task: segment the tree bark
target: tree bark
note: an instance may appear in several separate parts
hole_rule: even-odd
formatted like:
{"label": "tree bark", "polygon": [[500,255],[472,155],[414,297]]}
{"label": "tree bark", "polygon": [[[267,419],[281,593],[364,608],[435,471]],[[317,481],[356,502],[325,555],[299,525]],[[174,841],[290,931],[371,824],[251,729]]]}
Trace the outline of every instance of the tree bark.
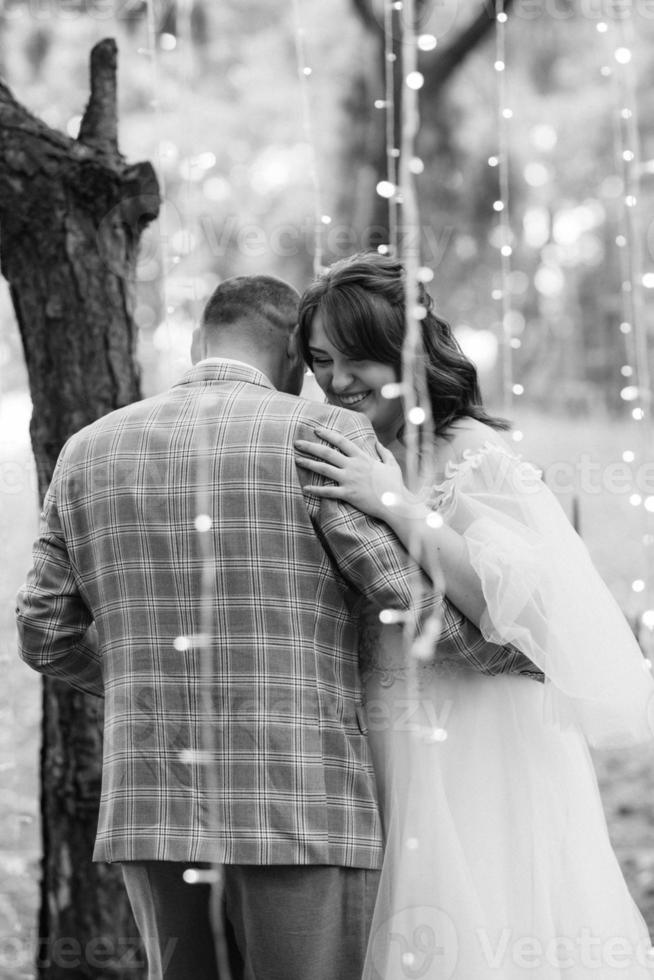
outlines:
{"label": "tree bark", "polygon": [[[9,89],[0,81],[0,221],[2,229],[1,270],[9,283],[25,354],[33,403],[30,429],[41,497],[47,489],[60,448],[75,431],[105,414],[140,398],[139,374],[134,357],[136,329],[132,315],[138,244],[142,229],[157,216],[160,202],[158,183],[150,163],[127,164],[117,149],[116,44],[109,38],[96,45],[91,56],[91,93],[77,140],[52,130],[17,103]],[[145,962],[117,867],[91,863],[101,777],[102,701],[79,693],[58,681],[44,680],[41,764],[42,788],[41,810],[43,849],[38,966],[38,977],[53,980],[136,978],[146,975],[135,963]]]}

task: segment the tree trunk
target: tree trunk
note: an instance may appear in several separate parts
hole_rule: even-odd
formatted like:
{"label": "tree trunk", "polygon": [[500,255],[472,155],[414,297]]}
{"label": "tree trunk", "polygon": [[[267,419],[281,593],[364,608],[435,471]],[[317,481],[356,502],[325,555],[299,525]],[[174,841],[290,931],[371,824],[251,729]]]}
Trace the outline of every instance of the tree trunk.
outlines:
{"label": "tree trunk", "polygon": [[[2,230],[1,269],[9,283],[24,348],[33,403],[31,436],[42,497],[48,485],[59,452],[66,439],[86,424],[140,397],[139,376],[134,356],[136,330],[132,314],[137,252],[141,230],[157,216],[160,201],[157,179],[149,163],[128,166],[117,149],[116,45],[110,38],[97,44],[91,54],[91,94],[76,141],[52,130],[17,103],[8,88],[0,82],[0,219]],[[91,863],[101,776],[102,702],[51,679],[44,679],[41,765],[42,787],[41,811],[43,848],[38,963],[38,976],[50,980],[142,978],[144,959],[117,867]]]}
{"label": "tree trunk", "polygon": [[[495,26],[495,0],[483,0],[470,22],[450,39],[445,46],[438,45],[432,52],[420,52],[419,68],[425,79],[420,94],[421,111],[427,116],[429,108],[438,110],[443,98],[443,91],[452,76],[468,55],[488,36]],[[367,157],[358,162],[372,176],[367,183],[372,186],[373,194],[369,207],[366,229],[366,246],[374,248],[389,241],[389,202],[374,191],[379,182],[387,179],[387,151],[384,127],[377,124],[372,127],[374,138],[367,142]],[[375,93],[368,93],[365,101],[369,114],[375,98],[381,98],[384,92],[384,81],[386,64],[385,39],[383,15],[373,0],[352,0],[354,10],[365,28],[376,41],[377,89]],[[401,12],[393,8],[392,16],[393,30],[393,51],[398,66],[394,73],[394,121],[397,147],[399,142],[404,84],[402,65]],[[427,0],[418,3],[418,20],[431,8]],[[514,0],[504,0],[504,10],[508,12]],[[398,225],[401,221],[401,205],[398,209]],[[361,106],[361,98],[352,103]],[[437,124],[437,112],[431,122]],[[361,118],[355,122],[361,129]],[[346,171],[351,173],[351,160]]]}

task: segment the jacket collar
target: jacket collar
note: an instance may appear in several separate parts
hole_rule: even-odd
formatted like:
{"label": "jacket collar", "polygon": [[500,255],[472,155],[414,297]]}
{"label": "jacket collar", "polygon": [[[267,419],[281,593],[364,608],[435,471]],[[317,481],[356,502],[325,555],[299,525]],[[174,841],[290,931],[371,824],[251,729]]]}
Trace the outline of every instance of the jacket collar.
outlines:
{"label": "jacket collar", "polygon": [[272,382],[259,370],[243,362],[234,360],[217,358],[209,358],[200,361],[176,382],[174,387],[186,384],[203,384],[226,381],[238,381],[255,384],[268,388],[274,389]]}

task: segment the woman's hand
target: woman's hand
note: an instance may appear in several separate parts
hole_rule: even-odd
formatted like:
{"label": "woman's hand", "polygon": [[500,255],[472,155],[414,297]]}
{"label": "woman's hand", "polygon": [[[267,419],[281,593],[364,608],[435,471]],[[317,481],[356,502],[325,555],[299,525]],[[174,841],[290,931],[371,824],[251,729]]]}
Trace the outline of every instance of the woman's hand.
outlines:
{"label": "woman's hand", "polygon": [[404,484],[401,470],[392,453],[377,441],[376,448],[379,458],[375,460],[347,438],[331,430],[315,428],[316,435],[330,445],[296,439],[295,446],[303,455],[297,457],[297,464],[333,481],[335,485],[318,485],[304,486],[304,490],[322,498],[344,500],[370,516],[382,519],[388,519],[390,510],[402,505],[411,506],[418,502]]}

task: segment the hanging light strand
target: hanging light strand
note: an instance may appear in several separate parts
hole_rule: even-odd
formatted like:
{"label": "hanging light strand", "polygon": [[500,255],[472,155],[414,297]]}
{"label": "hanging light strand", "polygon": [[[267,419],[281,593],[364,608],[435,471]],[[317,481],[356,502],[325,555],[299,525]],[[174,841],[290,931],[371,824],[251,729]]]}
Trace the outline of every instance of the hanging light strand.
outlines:
{"label": "hanging light strand", "polygon": [[163,111],[160,96],[161,77],[157,36],[157,27],[154,0],[147,0],[146,9],[146,23],[148,42],[148,49],[139,49],[139,53],[149,58],[150,66],[152,97],[151,106],[154,110],[156,138],[156,150],[154,156],[162,204],[156,226],[160,230],[156,240],[156,254],[155,259],[159,267],[160,299],[163,311],[163,324],[165,328],[167,339],[166,347],[167,351],[166,364],[169,384],[173,384],[176,379],[176,372],[172,354],[173,347],[172,328],[170,317],[169,292],[167,276],[168,267],[173,261],[168,249],[168,237],[165,231],[167,200],[167,185],[164,160],[162,154],[164,126]]}
{"label": "hanging light strand", "polygon": [[638,122],[638,107],[635,74],[632,59],[634,41],[632,20],[630,12],[627,17],[618,20],[621,44],[614,52],[614,57],[619,67],[614,73],[619,78],[622,91],[622,105],[619,115],[619,125],[622,169],[625,193],[624,208],[629,246],[629,292],[634,340],[634,350],[637,386],[639,395],[640,420],[646,423],[651,422],[651,382],[647,334],[645,319],[643,287],[644,261],[644,233],[640,203],[642,160]]}
{"label": "hanging light strand", "polygon": [[[632,16],[629,10],[612,34],[604,21],[596,26],[599,32],[607,36],[611,64],[602,67],[602,76],[612,78],[614,149],[616,166],[622,185],[620,216],[620,233],[616,239],[620,254],[622,322],[619,327],[624,338],[627,363],[622,366],[621,396],[631,408],[631,416],[637,426],[638,453],[626,449],[622,460],[649,465],[652,459],[651,437],[652,395],[644,295],[644,231],[642,223],[641,190],[642,158],[639,135],[637,90],[635,72],[632,61],[635,41]],[[654,647],[654,593],[654,536],[652,529],[654,518],[654,496],[633,492],[629,501],[640,509],[643,550],[643,572],[631,583],[634,594],[645,593],[645,610],[639,617],[639,638],[644,651],[650,658]]]}
{"label": "hanging light strand", "polygon": [[[612,113],[615,166],[621,181],[622,191],[618,224],[619,232],[615,239],[618,250],[621,282],[620,301],[621,316],[620,329],[625,351],[625,363],[622,368],[622,384],[631,388],[637,387],[635,333],[633,325],[634,316],[632,283],[633,275],[632,234],[629,224],[625,201],[630,180],[629,176],[624,170],[628,166],[623,155],[626,153],[621,114],[626,110],[618,108]],[[615,107],[620,107],[624,101],[615,73],[611,73]]]}
{"label": "hanging light strand", "polygon": [[[395,82],[397,63],[394,40],[394,0],[385,0],[384,11],[384,38],[385,100],[387,180],[391,188],[397,189],[398,179],[398,149],[396,145],[395,116]],[[388,198],[389,242],[390,255],[397,255],[398,242],[397,229],[398,205],[396,189]]]}
{"label": "hanging light strand", "polygon": [[[498,217],[501,285],[500,290],[500,303],[502,319],[502,378],[504,413],[508,416],[512,415],[514,389],[513,378],[513,352],[511,330],[511,298],[510,279],[512,264],[512,235],[510,219],[509,176],[509,127],[513,112],[508,104],[506,72],[506,39],[508,16],[504,9],[504,0],[496,0],[495,63],[496,80],[499,149],[496,161],[498,172],[499,196],[493,205]],[[514,431],[514,438],[520,436],[520,432]]]}
{"label": "hanging light strand", "polygon": [[[415,17],[414,0],[404,0],[404,27],[402,31],[402,117],[399,171],[399,195],[402,206],[402,259],[406,274],[405,294],[406,310],[406,328],[403,355],[403,369],[405,376],[405,413],[408,419],[421,419],[420,423],[408,425],[405,437],[407,445],[407,479],[411,489],[419,489],[420,475],[420,452],[419,425],[427,421],[429,406],[423,372],[419,367],[422,344],[421,321],[425,312],[419,298],[420,244],[420,221],[415,184],[411,163],[415,156],[415,145],[419,129],[418,93],[424,80],[417,70],[416,40],[413,28]],[[422,440],[428,444],[432,440]]]}
{"label": "hanging light strand", "polygon": [[[402,109],[400,143],[399,186],[402,205],[402,247],[401,256],[405,269],[405,288],[406,324],[402,360],[402,384],[406,422],[404,437],[406,448],[406,484],[415,492],[425,485],[433,484],[433,446],[431,408],[424,367],[424,350],[422,338],[422,322],[427,311],[421,300],[420,285],[424,278],[420,262],[420,221],[414,177],[415,146],[419,128],[418,94],[424,80],[417,68],[417,48],[414,30],[415,16],[414,0],[404,0],[404,26],[401,33],[402,69]],[[404,623],[404,647],[409,668],[408,680],[410,697],[418,697],[418,661],[432,656],[441,626],[440,617],[434,613],[424,625],[422,635],[416,638],[412,623],[407,619]],[[435,550],[429,569],[435,592],[444,594],[442,573]],[[415,521],[408,548],[417,559],[421,555],[422,522]]]}
{"label": "hanging light strand", "polygon": [[[173,646],[179,655],[197,660],[202,681],[199,697],[203,717],[210,718],[214,710],[213,690],[215,683],[215,637],[214,606],[216,566],[215,544],[212,532],[212,519],[214,482],[211,462],[215,452],[210,427],[204,425],[197,433],[198,444],[201,449],[196,497],[196,513],[194,525],[201,565],[199,604],[199,634],[175,637]],[[179,751],[179,763],[201,769],[198,778],[206,787],[210,810],[211,831],[217,835],[222,832],[218,802],[220,795],[215,761],[217,757],[217,727],[206,722],[199,733],[199,748],[191,745]],[[224,872],[221,864],[213,863],[210,868],[199,871],[190,867],[183,873],[184,881],[191,887],[197,884],[209,884],[211,891],[210,916],[219,975],[227,980],[232,977],[223,922]],[[176,21],[176,37],[167,49],[177,54],[182,95],[178,103],[177,112],[181,120],[190,120],[193,88],[193,45],[190,0],[179,0]],[[195,158],[189,150],[184,158],[182,193],[186,205],[182,212],[186,223],[191,213],[191,197],[192,171]],[[176,286],[186,285],[197,315],[200,299],[195,276]],[[190,232],[184,227],[181,231],[181,252],[190,253],[192,246]],[[153,16],[149,16],[150,40],[153,51],[157,49],[156,27]],[[175,313],[174,305],[166,303],[166,315]],[[174,254],[170,259],[173,266],[181,259]],[[172,337],[169,341],[172,350]]]}
{"label": "hanging light strand", "polygon": [[302,24],[300,0],[293,0],[293,6],[295,26],[295,48],[300,91],[302,122],[304,137],[309,153],[309,168],[314,200],[314,249],[313,264],[314,276],[323,270],[323,229],[330,221],[329,217],[323,214],[322,205],[322,191],[317,162],[317,156],[313,131],[309,85],[309,79],[312,74],[312,69],[307,62],[306,51],[306,33]]}
{"label": "hanging light strand", "polygon": [[[183,95],[178,106],[178,115],[181,132],[192,118],[195,89],[195,67],[192,16],[192,0],[178,0],[177,15],[177,29],[181,71],[181,88]],[[183,175],[184,207],[180,210],[185,226],[182,231],[182,247],[190,259],[195,242],[194,231],[188,228],[187,224],[193,211],[194,168],[198,166],[207,151],[198,157],[189,152]],[[191,266],[183,283],[185,292],[189,299],[192,309],[192,322],[198,322],[201,314],[201,306],[204,296],[199,294],[197,270]],[[210,155],[212,161],[215,165],[215,156]]]}

